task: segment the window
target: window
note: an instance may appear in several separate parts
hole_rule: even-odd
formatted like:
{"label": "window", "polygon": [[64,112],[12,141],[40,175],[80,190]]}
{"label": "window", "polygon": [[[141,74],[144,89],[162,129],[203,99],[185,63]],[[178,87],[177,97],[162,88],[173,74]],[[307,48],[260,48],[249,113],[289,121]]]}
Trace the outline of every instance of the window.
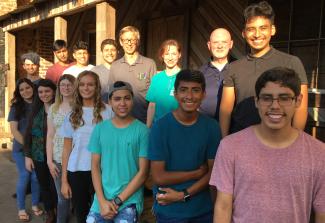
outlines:
{"label": "window", "polygon": [[282,51],[298,56],[304,64],[306,70],[309,86],[309,88],[325,89],[325,0],[313,0],[309,1],[289,0],[270,0],[269,2],[272,6],[275,12],[275,23],[277,30],[277,32],[271,43],[274,47]]}

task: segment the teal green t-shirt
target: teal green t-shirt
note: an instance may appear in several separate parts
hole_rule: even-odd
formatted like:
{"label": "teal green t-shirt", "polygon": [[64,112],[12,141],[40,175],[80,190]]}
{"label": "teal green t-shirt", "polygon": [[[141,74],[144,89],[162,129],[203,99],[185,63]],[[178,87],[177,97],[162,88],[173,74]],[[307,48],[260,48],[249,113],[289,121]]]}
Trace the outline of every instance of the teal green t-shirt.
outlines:
{"label": "teal green t-shirt", "polygon": [[169,112],[177,108],[178,104],[175,98],[174,97],[174,85],[176,77],[176,74],[172,75],[173,76],[168,76],[164,70],[153,76],[149,89],[146,95],[146,100],[150,102],[152,102],[156,104],[155,109],[154,121],[156,121],[162,117]]}
{"label": "teal green t-shirt", "polygon": [[[136,119],[125,128],[119,128],[115,127],[111,120],[106,120],[96,125],[92,133],[88,146],[88,150],[92,153],[100,154],[101,156],[102,186],[105,198],[111,200],[122,192],[137,173],[139,169],[139,157],[147,157],[148,137],[148,128],[142,123]],[[131,204],[135,204],[139,214],[141,214],[143,207],[143,187],[141,187],[131,196],[126,200],[120,208],[121,209]],[[100,214],[100,207],[96,194],[90,210]]]}

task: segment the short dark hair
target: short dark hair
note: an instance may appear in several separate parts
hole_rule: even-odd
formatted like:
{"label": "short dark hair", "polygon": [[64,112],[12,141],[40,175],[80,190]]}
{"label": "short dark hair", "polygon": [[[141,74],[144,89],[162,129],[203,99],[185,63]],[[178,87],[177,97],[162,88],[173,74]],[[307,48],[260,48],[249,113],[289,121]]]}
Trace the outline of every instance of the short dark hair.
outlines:
{"label": "short dark hair", "polygon": [[206,83],[205,84],[205,79],[203,73],[197,70],[183,69],[185,70],[182,70],[177,74],[174,86],[175,91],[177,91],[181,81],[188,82],[195,82],[201,84],[201,87],[203,91],[205,91]]}
{"label": "short dark hair", "polygon": [[117,44],[115,40],[111,39],[106,39],[102,41],[101,46],[101,51],[103,51],[104,47],[107,45],[113,45],[117,50]]}
{"label": "short dark hair", "polygon": [[268,82],[272,82],[280,84],[282,87],[286,87],[291,89],[294,93],[296,97],[300,95],[301,87],[301,81],[297,73],[293,70],[288,68],[282,67],[275,67],[264,72],[257,80],[255,86],[255,92],[257,97],[258,97],[260,93],[262,88],[264,88],[267,83]]}
{"label": "short dark hair", "polygon": [[258,3],[254,3],[245,8],[244,13],[245,23],[247,23],[251,18],[256,17],[263,17],[270,20],[273,25],[274,23],[275,14],[273,10],[273,9],[269,3],[265,1],[262,1]]}
{"label": "short dark hair", "polygon": [[88,43],[87,43],[83,41],[77,41],[75,45],[73,47],[73,52],[76,52],[78,50],[87,50],[88,52]]}
{"label": "short dark hair", "polygon": [[65,40],[59,39],[58,39],[54,41],[52,48],[53,51],[57,51],[62,49],[63,48],[67,48],[67,44]]}

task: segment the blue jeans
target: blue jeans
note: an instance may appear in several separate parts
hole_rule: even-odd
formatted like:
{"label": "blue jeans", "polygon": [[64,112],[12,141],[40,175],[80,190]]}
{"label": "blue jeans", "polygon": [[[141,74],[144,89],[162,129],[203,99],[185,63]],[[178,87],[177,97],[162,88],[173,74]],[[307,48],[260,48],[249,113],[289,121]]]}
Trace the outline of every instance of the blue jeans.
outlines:
{"label": "blue jeans", "polygon": [[61,164],[55,162],[56,165],[59,170],[58,178],[57,176],[54,180],[55,186],[57,193],[57,197],[58,201],[57,206],[57,219],[56,223],[67,223],[69,219],[70,207],[70,199],[65,199],[62,194],[61,191],[61,184],[62,168]]}
{"label": "blue jeans", "polygon": [[117,215],[116,215],[114,219],[105,219],[98,213],[92,211],[88,214],[86,223],[134,223],[138,222],[138,219],[137,212],[135,204],[132,204],[120,210],[119,211]]}
{"label": "blue jeans", "polygon": [[213,215],[212,211],[209,212],[195,217],[187,218],[180,218],[170,217],[156,213],[156,217],[157,223],[212,223],[213,221]]}
{"label": "blue jeans", "polygon": [[24,152],[13,151],[12,156],[16,164],[17,169],[18,173],[18,178],[16,186],[17,201],[17,205],[19,210],[23,210],[25,209],[25,205],[26,189],[28,185],[29,181],[31,183],[32,203],[33,207],[39,204],[40,196],[40,189],[39,185],[35,171],[29,172],[25,167],[25,157],[23,153]]}

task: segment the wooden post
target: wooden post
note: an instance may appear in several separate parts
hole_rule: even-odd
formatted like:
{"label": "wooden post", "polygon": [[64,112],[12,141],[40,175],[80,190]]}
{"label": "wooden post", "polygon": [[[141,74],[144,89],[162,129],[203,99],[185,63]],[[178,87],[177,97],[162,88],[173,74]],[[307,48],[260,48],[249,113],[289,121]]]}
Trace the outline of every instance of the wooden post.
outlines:
{"label": "wooden post", "polygon": [[[15,84],[16,64],[16,56],[15,52],[16,50],[15,35],[12,34],[8,32],[5,32],[5,64],[9,64],[9,69],[6,73],[6,77],[5,98],[5,117],[7,118],[8,116],[10,107],[9,107],[11,99],[12,99],[15,88]],[[9,132],[9,126],[10,125],[6,124],[5,129],[6,132]]]}
{"label": "wooden post", "polygon": [[115,31],[116,15],[115,8],[114,8],[106,2],[103,2],[96,5],[96,64],[98,65],[103,63],[103,59],[102,59],[100,47],[101,43],[103,40],[108,38],[115,39]]}
{"label": "wooden post", "polygon": [[54,20],[54,40],[59,39],[61,39],[67,41],[67,22],[63,17],[57,16]]}
{"label": "wooden post", "polygon": [[[67,21],[62,17],[58,16],[54,18],[54,40],[61,39],[66,41],[67,43]],[[55,56],[55,62],[57,62],[57,58]]]}

